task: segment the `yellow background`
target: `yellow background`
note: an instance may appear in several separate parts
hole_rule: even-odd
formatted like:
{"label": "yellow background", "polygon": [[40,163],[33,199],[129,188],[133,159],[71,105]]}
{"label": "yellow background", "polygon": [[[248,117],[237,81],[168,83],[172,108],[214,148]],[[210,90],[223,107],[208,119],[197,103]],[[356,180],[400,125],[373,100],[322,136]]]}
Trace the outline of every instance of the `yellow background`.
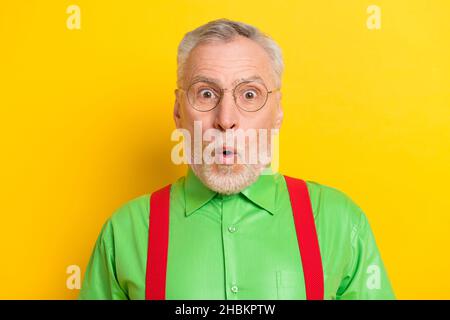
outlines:
{"label": "yellow background", "polygon": [[[177,46],[184,33],[212,19],[225,17],[253,24],[274,37],[283,49],[286,68],[282,89],[285,119],[281,134],[280,172],[336,187],[350,195],[368,215],[398,299],[450,299],[450,203],[449,199],[450,159],[450,2],[446,0],[308,1],[80,1],[2,1],[0,12],[0,124],[1,150],[0,298],[39,298],[72,299],[79,291],[66,289],[67,265],[79,265],[84,273],[95,240],[105,219],[124,202],[177,179],[187,168],[173,165],[170,160],[171,140]],[[381,7],[381,30],[370,30],[366,27],[367,7],[372,4]],[[66,8],[73,3],[81,8],[81,30],[68,30]]]}

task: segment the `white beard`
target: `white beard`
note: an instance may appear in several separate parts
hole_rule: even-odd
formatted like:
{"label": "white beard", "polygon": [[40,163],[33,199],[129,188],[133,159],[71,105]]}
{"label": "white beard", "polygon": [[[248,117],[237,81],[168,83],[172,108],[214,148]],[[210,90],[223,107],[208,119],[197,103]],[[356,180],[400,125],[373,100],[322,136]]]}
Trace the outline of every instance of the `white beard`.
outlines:
{"label": "white beard", "polygon": [[[190,164],[193,172],[206,187],[221,194],[229,195],[238,193],[257,181],[262,172],[270,165],[270,158],[267,158],[255,156],[256,161],[251,162],[250,152],[255,152],[250,150],[248,144],[258,142],[252,141],[243,146],[236,146],[236,154],[233,163],[222,163],[219,161],[195,163],[193,160]],[[211,142],[203,141],[202,146],[202,153],[205,148],[222,146],[225,137]],[[217,160],[215,157],[217,151],[220,155],[222,148],[213,152],[213,160]],[[237,141],[233,140],[235,145]]]}
{"label": "white beard", "polygon": [[238,193],[255,182],[265,168],[265,165],[259,164],[234,164],[230,165],[220,164],[191,164],[190,166],[195,174],[203,183],[206,186],[212,190],[222,194],[226,194],[226,195]]}

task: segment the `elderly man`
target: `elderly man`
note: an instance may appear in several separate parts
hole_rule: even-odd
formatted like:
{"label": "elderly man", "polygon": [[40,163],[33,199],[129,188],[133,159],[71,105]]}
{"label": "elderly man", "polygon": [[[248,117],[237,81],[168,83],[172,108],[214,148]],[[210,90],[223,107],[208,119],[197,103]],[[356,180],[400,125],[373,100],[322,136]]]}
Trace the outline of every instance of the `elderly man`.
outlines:
{"label": "elderly man", "polygon": [[[280,89],[283,64],[280,49],[272,39],[251,25],[219,18],[186,34],[178,48],[178,87],[175,91],[174,119],[177,128],[195,137],[196,124],[201,124],[201,133],[213,132],[215,137],[208,140],[203,133],[200,149],[186,143],[189,163],[187,174],[174,183],[154,192],[131,200],[118,209],[103,226],[87,268],[79,299],[393,299],[394,295],[368,221],[361,209],[344,193],[331,187],[282,175],[270,168],[271,155],[250,162],[251,146],[258,144],[272,146],[271,136],[260,133],[280,128],[283,116]],[[239,130],[258,130],[256,135],[246,135],[239,147],[234,144]],[[214,161],[193,161],[203,159],[209,153]]]}

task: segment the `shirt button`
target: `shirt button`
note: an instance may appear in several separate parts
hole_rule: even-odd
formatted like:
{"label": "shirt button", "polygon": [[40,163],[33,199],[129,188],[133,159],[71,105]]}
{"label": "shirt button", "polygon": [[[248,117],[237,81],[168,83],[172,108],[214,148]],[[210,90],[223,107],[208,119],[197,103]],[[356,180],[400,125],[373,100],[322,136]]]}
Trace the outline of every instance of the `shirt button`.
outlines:
{"label": "shirt button", "polygon": [[230,233],[234,233],[236,231],[236,227],[234,226],[230,226],[229,225],[228,230]]}
{"label": "shirt button", "polygon": [[231,287],[231,291],[234,293],[237,293],[238,291],[238,287],[235,285]]}

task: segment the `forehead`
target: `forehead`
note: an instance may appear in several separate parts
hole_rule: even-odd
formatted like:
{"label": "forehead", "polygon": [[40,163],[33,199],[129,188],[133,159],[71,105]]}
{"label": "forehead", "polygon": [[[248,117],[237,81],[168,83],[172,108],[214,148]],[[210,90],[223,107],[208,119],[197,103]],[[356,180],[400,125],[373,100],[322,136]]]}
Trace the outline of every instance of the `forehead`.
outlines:
{"label": "forehead", "polygon": [[271,60],[266,51],[256,42],[247,38],[241,37],[237,37],[229,42],[217,41],[197,45],[191,52],[186,62],[185,69],[185,76],[188,83],[200,77],[208,78],[224,86],[232,85],[243,79],[255,78],[267,84],[272,84],[274,80]]}

